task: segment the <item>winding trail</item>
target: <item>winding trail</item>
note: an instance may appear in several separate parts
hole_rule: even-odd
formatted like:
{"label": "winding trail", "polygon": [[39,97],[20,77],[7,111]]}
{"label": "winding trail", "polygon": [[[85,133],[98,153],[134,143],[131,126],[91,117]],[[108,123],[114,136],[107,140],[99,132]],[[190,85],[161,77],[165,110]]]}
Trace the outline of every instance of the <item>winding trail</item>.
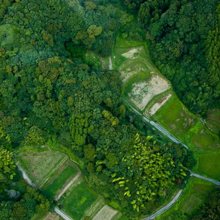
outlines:
{"label": "winding trail", "polygon": [[143,219],[141,220],[150,220],[155,218],[161,214],[165,211],[169,209],[178,199],[182,193],[182,190],[179,190],[179,191],[173,199],[172,201],[162,208],[155,213],[150,216]]}

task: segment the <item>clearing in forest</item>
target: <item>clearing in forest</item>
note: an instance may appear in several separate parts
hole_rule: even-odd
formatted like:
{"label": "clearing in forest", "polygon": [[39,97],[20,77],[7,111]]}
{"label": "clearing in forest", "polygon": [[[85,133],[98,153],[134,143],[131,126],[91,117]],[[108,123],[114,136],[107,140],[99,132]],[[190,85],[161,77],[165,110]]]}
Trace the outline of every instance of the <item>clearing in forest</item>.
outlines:
{"label": "clearing in forest", "polygon": [[132,87],[130,91],[128,91],[128,96],[131,101],[141,110],[143,111],[146,106],[150,101],[153,98],[157,95],[158,95],[168,90],[170,87],[169,83],[162,77],[156,74],[152,74],[149,80],[137,82],[132,85],[131,87]]}
{"label": "clearing in forest", "polygon": [[141,46],[129,48],[115,48],[113,59],[113,65],[114,69],[116,69],[121,73],[121,77],[124,84],[125,83],[132,77],[137,74],[141,72],[146,72],[148,75],[150,71],[154,71],[154,68],[146,64],[146,59],[148,56],[145,50],[144,46],[141,45]]}
{"label": "clearing in forest", "polygon": [[22,167],[27,173],[30,178],[33,182],[35,184],[39,187],[41,187],[50,176],[58,170],[60,166],[66,162],[68,158],[67,155],[64,154],[60,152],[52,151],[46,151],[38,152],[26,151],[17,156],[17,159]]}

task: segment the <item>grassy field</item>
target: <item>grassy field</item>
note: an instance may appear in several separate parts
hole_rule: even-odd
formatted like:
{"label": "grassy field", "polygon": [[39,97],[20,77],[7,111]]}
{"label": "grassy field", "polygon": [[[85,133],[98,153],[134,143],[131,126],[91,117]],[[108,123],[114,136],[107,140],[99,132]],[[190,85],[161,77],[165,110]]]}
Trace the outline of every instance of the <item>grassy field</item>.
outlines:
{"label": "grassy field", "polygon": [[28,174],[31,180],[40,188],[47,179],[49,177],[53,174],[52,173],[59,169],[59,166],[64,163],[67,159],[68,158],[66,155],[59,152],[51,151],[35,152],[29,151],[25,151],[17,156],[17,159],[23,168]]}
{"label": "grassy field", "polygon": [[209,195],[210,192],[214,189],[215,185],[206,181],[199,179],[195,178],[191,178],[188,183],[181,196],[178,200],[170,209],[166,211],[161,215],[156,218],[158,220],[181,220],[185,219],[187,220],[186,214],[190,214],[203,204],[203,203]]}
{"label": "grassy field", "polygon": [[197,169],[200,173],[204,174],[209,177],[217,180],[220,181],[220,151],[218,150],[216,151],[204,154],[198,156],[198,160]]}
{"label": "grassy field", "polygon": [[52,199],[53,198],[54,198],[57,193],[62,189],[64,185],[76,175],[78,171],[75,167],[71,165],[66,165],[68,166],[65,166],[64,170],[61,171],[61,173],[55,174],[54,177],[52,176],[43,187],[42,190],[47,197]]}
{"label": "grassy field", "polygon": [[179,138],[179,139],[184,140],[186,133],[189,131],[191,127],[195,125],[196,121],[196,117],[192,115],[179,100],[175,94],[173,94],[171,98],[159,109],[153,117],[154,118],[165,128]]}
{"label": "grassy field", "polygon": [[80,220],[83,216],[84,212],[94,203],[97,198],[97,194],[90,189],[85,182],[82,182],[82,183],[74,187],[65,198],[65,195],[61,202],[63,207],[63,210],[71,217],[75,220]]}
{"label": "grassy field", "polygon": [[220,109],[211,109],[209,110],[208,111],[206,120],[206,124],[210,130],[217,134],[219,134],[220,130]]}
{"label": "grassy field", "polygon": [[153,64],[148,65],[148,63],[146,63],[146,59],[150,57],[149,56],[146,52],[145,47],[139,43],[139,46],[133,47],[116,47],[113,54],[112,58],[113,62],[113,68],[117,70],[121,73],[122,81],[125,83],[133,76],[141,72],[150,73],[148,72],[153,71],[155,70]]}
{"label": "grassy field", "polygon": [[214,150],[220,148],[220,141],[218,136],[212,133],[206,128],[205,128],[201,122],[198,122],[196,126],[190,130],[189,134],[187,136],[187,141],[189,144],[189,145],[191,144],[199,149],[206,150]]}

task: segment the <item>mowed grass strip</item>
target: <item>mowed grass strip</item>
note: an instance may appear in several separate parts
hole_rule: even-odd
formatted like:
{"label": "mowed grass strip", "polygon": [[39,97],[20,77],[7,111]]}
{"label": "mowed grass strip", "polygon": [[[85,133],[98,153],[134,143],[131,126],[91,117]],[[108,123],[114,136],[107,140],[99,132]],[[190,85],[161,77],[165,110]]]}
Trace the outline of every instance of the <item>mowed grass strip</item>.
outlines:
{"label": "mowed grass strip", "polygon": [[17,158],[22,167],[23,167],[32,181],[39,187],[40,187],[41,183],[46,179],[54,172],[59,168],[59,165],[66,161],[68,157],[64,154],[59,152],[52,151],[36,152],[28,151],[19,155]]}
{"label": "mowed grass strip", "polygon": [[195,116],[191,114],[179,100],[175,94],[173,94],[171,98],[157,111],[153,117],[154,118],[165,128],[180,139],[182,140],[186,137],[185,136],[192,126],[194,126],[196,122],[196,120]]}
{"label": "mowed grass strip", "polygon": [[49,198],[54,198],[57,193],[61,190],[66,183],[76,175],[78,171],[74,166],[70,165],[68,165],[57,177],[53,182],[42,189],[45,195]]}
{"label": "mowed grass strip", "polygon": [[198,162],[197,169],[200,173],[204,174],[210,178],[212,178],[216,180],[220,181],[220,150],[215,151],[217,152],[207,153],[203,155],[199,155],[198,158]]}
{"label": "mowed grass strip", "polygon": [[72,189],[68,196],[61,201],[62,205],[63,208],[66,213],[75,220],[79,220],[83,217],[86,210],[94,203],[97,198],[97,197],[96,193],[91,190],[87,185],[85,182],[84,182]]}
{"label": "mowed grass strip", "polygon": [[186,215],[184,214],[189,214],[193,213],[196,209],[200,207],[208,197],[210,192],[215,188],[215,185],[207,181],[192,177],[189,181],[189,182],[184,190],[182,194],[174,205],[168,210],[156,218],[158,220],[180,220],[187,219],[186,217],[182,217]]}

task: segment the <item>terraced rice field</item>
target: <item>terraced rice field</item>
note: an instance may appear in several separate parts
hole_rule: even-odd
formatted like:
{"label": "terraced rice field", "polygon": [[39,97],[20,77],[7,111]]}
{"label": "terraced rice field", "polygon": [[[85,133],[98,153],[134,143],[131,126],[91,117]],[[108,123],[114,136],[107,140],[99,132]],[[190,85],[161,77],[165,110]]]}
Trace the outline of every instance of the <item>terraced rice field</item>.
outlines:
{"label": "terraced rice field", "polygon": [[[57,200],[57,203],[63,213],[75,220],[81,220],[88,215],[92,219],[97,220],[101,219],[111,220],[114,216],[114,220],[118,220],[122,216],[120,212],[106,205],[103,197],[97,194],[91,189],[87,185],[79,169],[72,161],[68,160],[67,155],[60,152],[48,150],[50,149],[46,147],[42,148],[27,147],[19,150],[17,153],[16,159],[20,165],[31,179],[36,185],[48,198]],[[50,213],[47,217],[49,218],[54,215]]]}

